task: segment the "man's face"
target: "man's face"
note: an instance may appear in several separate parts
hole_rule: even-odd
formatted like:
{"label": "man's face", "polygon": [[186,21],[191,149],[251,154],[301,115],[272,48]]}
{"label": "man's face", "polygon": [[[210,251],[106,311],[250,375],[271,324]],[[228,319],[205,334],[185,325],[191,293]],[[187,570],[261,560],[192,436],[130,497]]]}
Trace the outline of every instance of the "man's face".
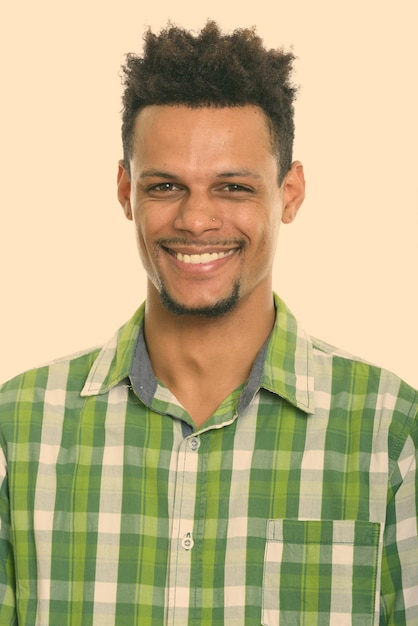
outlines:
{"label": "man's face", "polygon": [[227,313],[248,298],[260,299],[268,292],[271,296],[271,277],[273,260],[284,203],[285,182],[279,188],[277,159],[272,152],[266,117],[258,107],[212,108],[191,109],[187,106],[147,106],[137,117],[134,136],[130,177],[120,164],[118,186],[119,199],[128,218],[134,221],[140,255],[148,277],[148,299],[157,299],[168,309],[177,314],[202,315],[212,317]]}

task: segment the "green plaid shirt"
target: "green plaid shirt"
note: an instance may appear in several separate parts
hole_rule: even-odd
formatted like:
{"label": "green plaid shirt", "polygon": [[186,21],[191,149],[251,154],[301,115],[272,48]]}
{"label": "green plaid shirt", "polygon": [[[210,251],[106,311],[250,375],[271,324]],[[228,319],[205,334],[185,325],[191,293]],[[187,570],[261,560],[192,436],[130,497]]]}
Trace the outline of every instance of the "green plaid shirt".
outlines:
{"label": "green plaid shirt", "polygon": [[[281,301],[276,296],[277,322],[268,343],[261,351],[247,383],[230,395],[199,430],[170,392],[152,374],[141,330],[143,306],[104,348],[83,353],[28,372],[3,385],[0,396],[0,625],[39,626],[185,626],[189,625],[266,626],[365,626],[418,624],[417,451],[417,393],[391,373],[357,360],[307,336]],[[166,355],[175,365],[175,355]]]}

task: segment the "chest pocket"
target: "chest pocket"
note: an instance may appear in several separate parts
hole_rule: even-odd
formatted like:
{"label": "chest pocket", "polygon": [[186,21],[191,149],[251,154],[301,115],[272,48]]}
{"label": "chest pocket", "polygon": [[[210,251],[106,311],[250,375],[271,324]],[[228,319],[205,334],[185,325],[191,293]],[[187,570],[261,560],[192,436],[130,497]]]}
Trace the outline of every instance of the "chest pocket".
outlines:
{"label": "chest pocket", "polygon": [[341,626],[372,626],[374,622],[379,548],[380,524],[366,521],[338,520],[334,521],[268,520],[263,582],[262,626],[296,626],[300,624],[307,626],[323,624],[337,624]]}

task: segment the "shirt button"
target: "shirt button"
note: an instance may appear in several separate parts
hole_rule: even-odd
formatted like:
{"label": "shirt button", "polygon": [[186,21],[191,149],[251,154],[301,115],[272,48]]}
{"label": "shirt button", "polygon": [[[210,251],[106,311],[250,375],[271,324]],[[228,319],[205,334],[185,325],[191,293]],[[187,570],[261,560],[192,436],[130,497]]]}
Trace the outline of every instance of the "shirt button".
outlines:
{"label": "shirt button", "polygon": [[200,439],[197,437],[191,437],[193,438],[189,439],[189,446],[191,449],[195,451],[196,450],[200,447]]}
{"label": "shirt button", "polygon": [[183,549],[187,551],[192,549],[194,545],[194,541],[192,538],[190,533],[187,533],[183,538],[181,542]]}

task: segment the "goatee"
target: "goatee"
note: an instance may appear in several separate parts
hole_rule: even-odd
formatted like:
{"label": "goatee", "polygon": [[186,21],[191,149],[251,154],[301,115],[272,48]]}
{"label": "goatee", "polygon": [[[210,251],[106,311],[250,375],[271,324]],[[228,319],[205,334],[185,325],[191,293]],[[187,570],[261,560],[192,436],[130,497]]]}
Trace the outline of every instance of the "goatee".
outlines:
{"label": "goatee", "polygon": [[218,301],[213,305],[198,307],[189,307],[178,302],[171,297],[164,285],[162,285],[159,294],[162,305],[170,312],[178,316],[185,316],[202,317],[208,319],[212,319],[223,316],[235,309],[238,304],[240,296],[240,284],[238,280],[233,283],[233,288],[231,294],[227,297]]}

